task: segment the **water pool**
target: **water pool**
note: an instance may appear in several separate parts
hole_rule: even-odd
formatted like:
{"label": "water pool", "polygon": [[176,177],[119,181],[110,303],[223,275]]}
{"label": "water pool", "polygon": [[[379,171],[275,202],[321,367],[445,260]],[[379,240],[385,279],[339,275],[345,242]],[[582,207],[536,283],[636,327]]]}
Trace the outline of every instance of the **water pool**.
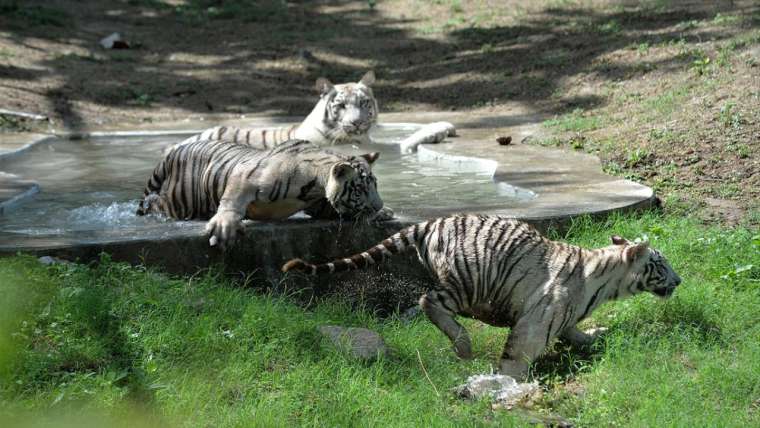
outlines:
{"label": "water pool", "polygon": [[[102,137],[78,140],[60,139],[47,140],[11,158],[0,158],[0,171],[14,174],[38,182],[41,190],[36,196],[0,218],[0,243],[10,244],[22,237],[49,237],[61,240],[89,241],[158,238],[197,229],[199,222],[174,221],[154,216],[138,217],[134,213],[147,179],[160,158],[165,147],[187,137],[182,135],[153,137]],[[379,143],[360,147],[339,146],[332,149],[346,153],[382,152],[374,170],[384,202],[400,216],[417,209],[458,211],[469,210],[473,207],[518,204],[536,197],[532,192],[493,180],[495,165],[492,161],[472,159],[445,160],[422,154],[402,155],[395,143],[419,128],[416,124],[384,124],[373,131],[373,137]]]}

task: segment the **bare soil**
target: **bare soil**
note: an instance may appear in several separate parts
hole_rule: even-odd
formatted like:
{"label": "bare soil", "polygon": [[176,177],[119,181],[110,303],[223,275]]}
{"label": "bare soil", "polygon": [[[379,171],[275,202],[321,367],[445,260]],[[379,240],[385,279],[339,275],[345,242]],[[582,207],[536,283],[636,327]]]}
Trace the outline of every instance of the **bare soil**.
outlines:
{"label": "bare soil", "polygon": [[[127,0],[116,1],[70,0],[24,1],[0,0],[0,108],[48,115],[54,129],[79,130],[97,126],[245,114],[304,115],[315,102],[314,80],[323,75],[336,82],[358,79],[367,69],[375,69],[379,79],[375,90],[384,111],[458,110],[509,117],[518,124],[525,109],[556,118],[544,123],[546,137],[531,142],[598,153],[609,172],[645,182],[665,197],[666,206],[713,221],[758,225],[760,219],[760,5],[754,1],[647,1],[547,0],[537,1],[379,0],[375,1]],[[17,131],[40,129],[39,123],[0,115],[0,128]],[[115,31],[123,34],[131,49],[105,50],[97,42]]]}

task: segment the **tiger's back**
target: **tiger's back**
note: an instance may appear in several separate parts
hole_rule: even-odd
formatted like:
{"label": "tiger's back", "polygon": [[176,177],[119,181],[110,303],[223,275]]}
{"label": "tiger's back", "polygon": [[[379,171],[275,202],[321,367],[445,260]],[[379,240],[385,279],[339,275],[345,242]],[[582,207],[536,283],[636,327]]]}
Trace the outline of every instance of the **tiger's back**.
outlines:
{"label": "tiger's back", "polygon": [[264,157],[265,153],[235,144],[218,144],[214,141],[200,140],[191,143],[175,146],[156,167],[146,186],[137,214],[161,213],[176,219],[185,220],[195,219],[208,220],[216,211],[222,195],[233,169],[238,163]]}
{"label": "tiger's back", "polygon": [[303,140],[292,140],[266,151],[257,150],[248,146],[211,140],[194,142],[175,146],[157,166],[147,184],[137,214],[160,213],[179,220],[208,219],[207,232],[222,245],[234,239],[243,218],[268,221],[284,219],[301,210],[315,218],[329,218],[369,216],[377,220],[392,218],[392,210],[385,208],[377,190],[377,182],[370,168],[380,154],[372,153],[355,156],[335,153]]}

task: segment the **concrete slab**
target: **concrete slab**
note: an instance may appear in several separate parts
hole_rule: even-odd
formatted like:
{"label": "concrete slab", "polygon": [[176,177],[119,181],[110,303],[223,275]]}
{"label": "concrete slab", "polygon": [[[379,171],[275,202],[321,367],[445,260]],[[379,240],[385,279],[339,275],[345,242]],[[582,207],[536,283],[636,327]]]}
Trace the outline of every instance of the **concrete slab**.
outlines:
{"label": "concrete slab", "polygon": [[[502,215],[524,219],[544,230],[551,225],[560,227],[573,217],[582,214],[603,215],[610,212],[650,207],[655,199],[649,187],[602,173],[599,160],[592,155],[520,144],[522,138],[540,133],[541,116],[526,114],[516,117],[500,118],[445,112],[413,114],[382,114],[382,120],[388,122],[427,122],[447,120],[458,126],[459,136],[441,144],[420,146],[420,156],[438,158],[446,168],[476,168],[493,170],[495,180],[504,183],[507,192],[511,186],[535,193],[535,198],[498,204],[472,206],[467,211]],[[186,273],[220,263],[229,271],[256,272],[260,281],[281,287],[279,268],[285,260],[296,257],[324,260],[365,249],[405,226],[425,219],[452,214],[451,210],[415,206],[404,207],[404,215],[379,227],[356,224],[294,219],[277,223],[252,223],[246,229],[246,237],[231,251],[224,253],[209,247],[203,232],[203,222],[191,222],[179,233],[164,237],[159,227],[153,240],[131,239],[127,236],[117,240],[105,241],[96,234],[82,234],[74,239],[26,236],[0,242],[0,255],[11,255],[19,251],[83,261],[96,260],[103,251],[112,254],[113,259],[162,266],[171,272]],[[412,255],[405,255],[391,263],[362,272],[344,274],[329,278],[316,278],[321,293],[339,290],[342,295],[356,298],[377,309],[388,311],[413,305],[430,279]],[[185,121],[173,123],[152,124],[145,135],[182,132],[189,133],[212,126],[214,123]],[[26,141],[0,139],[0,156],[13,156],[12,146],[25,150],[29,145],[44,141],[44,136],[34,135]],[[292,123],[295,118],[257,117],[225,121],[229,125],[266,125]],[[123,135],[133,129],[90,130],[89,135]],[[309,283],[305,278],[292,278],[284,284],[302,289]],[[501,147],[496,141],[496,136],[512,136],[513,144]],[[81,138],[88,134],[63,134],[62,137]]]}
{"label": "concrete slab", "polygon": [[32,197],[39,192],[39,187],[37,183],[32,181],[22,179],[16,175],[0,172],[0,216],[6,215],[10,215],[11,211],[27,199]]}

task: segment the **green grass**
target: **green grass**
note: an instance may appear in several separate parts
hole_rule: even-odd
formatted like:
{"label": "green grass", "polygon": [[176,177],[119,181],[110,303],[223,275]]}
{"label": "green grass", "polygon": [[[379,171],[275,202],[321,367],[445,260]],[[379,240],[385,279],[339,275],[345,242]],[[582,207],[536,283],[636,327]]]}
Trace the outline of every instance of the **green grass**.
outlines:
{"label": "green grass", "polygon": [[584,116],[582,109],[576,109],[571,112],[546,121],[544,122],[544,126],[566,132],[571,131],[576,132],[591,131],[599,128],[602,123],[601,117],[595,116]]}
{"label": "green grass", "polygon": [[644,112],[648,112],[651,117],[667,118],[678,109],[682,107],[683,102],[692,90],[688,83],[665,91],[661,94],[647,99],[643,101]]}
{"label": "green grass", "polygon": [[[466,323],[473,336],[475,360],[463,363],[455,358],[446,338],[423,318],[406,325],[394,317],[382,320],[333,299],[303,309],[287,298],[264,295],[211,271],[188,278],[174,278],[153,270],[103,260],[98,266],[42,266],[33,258],[20,256],[0,261],[0,405],[0,424],[14,427],[20,421],[102,425],[255,426],[311,425],[322,426],[441,426],[521,425],[509,412],[493,411],[486,401],[471,403],[455,399],[450,390],[471,374],[489,371],[502,349],[506,331],[471,321]],[[706,227],[689,218],[648,214],[615,217],[603,222],[576,221],[564,239],[587,246],[606,245],[611,234],[647,239],[666,254],[685,281],[673,297],[666,302],[647,295],[603,306],[588,323],[607,326],[611,330],[589,355],[558,345],[536,364],[534,375],[546,389],[538,407],[560,414],[584,426],[747,426],[760,424],[760,322],[760,236],[753,230]],[[327,323],[374,328],[382,334],[395,355],[370,364],[357,362],[323,344],[314,327]],[[586,391],[581,395],[570,394],[564,386],[571,380]]]}
{"label": "green grass", "polygon": [[37,6],[21,5],[19,0],[0,0],[0,15],[5,15],[11,17],[16,21],[11,24],[15,27],[21,27],[22,25],[31,26],[43,26],[47,25],[63,27],[70,21],[70,15],[65,11],[59,9],[42,6]]}

